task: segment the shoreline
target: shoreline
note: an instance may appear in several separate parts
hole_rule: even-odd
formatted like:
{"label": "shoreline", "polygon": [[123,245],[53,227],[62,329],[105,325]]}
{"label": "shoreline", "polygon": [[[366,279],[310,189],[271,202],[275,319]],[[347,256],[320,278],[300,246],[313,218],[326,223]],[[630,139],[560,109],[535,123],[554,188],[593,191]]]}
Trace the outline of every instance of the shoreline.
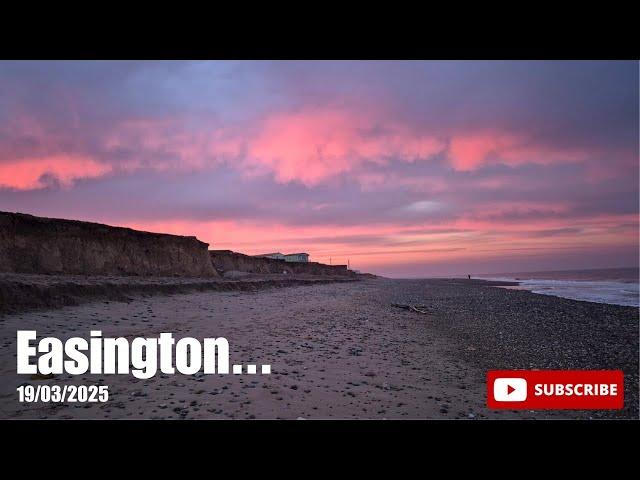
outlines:
{"label": "shoreline", "polygon": [[[511,281],[518,283],[512,290],[525,290],[536,294],[554,296],[572,300],[623,306],[640,307],[640,286],[637,279],[585,279],[563,278],[515,278]],[[480,279],[492,281],[512,280],[504,277]]]}

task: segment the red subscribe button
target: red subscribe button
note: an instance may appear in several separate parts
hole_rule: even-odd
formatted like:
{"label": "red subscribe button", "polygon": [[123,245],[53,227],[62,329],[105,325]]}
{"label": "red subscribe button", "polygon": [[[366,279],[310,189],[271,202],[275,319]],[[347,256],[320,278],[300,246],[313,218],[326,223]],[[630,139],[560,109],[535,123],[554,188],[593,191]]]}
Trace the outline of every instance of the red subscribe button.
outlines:
{"label": "red subscribe button", "polygon": [[624,378],[622,370],[538,370],[534,371],[520,370],[492,370],[487,373],[487,407],[493,409],[527,409],[531,410],[586,409],[622,409],[624,404]]}

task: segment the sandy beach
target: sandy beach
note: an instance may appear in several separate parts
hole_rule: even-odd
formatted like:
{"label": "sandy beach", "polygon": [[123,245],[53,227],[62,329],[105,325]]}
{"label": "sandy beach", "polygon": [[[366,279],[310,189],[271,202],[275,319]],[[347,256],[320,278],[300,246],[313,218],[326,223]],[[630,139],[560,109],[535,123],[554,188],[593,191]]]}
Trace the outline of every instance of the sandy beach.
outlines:
{"label": "sandy beach", "polygon": [[[222,291],[205,289],[168,295],[150,291],[133,292],[120,299],[94,298],[67,307],[17,311],[0,316],[2,347],[0,351],[0,416],[11,419],[470,419],[499,418],[638,418],[638,308],[575,301],[492,287],[492,283],[478,280],[369,280]],[[229,340],[231,363],[270,363],[272,375],[158,375],[146,381],[127,375],[61,375],[49,380],[15,375],[15,333],[17,329],[36,329],[39,337],[52,335],[62,339],[88,335],[90,329],[100,329],[105,336],[156,336],[162,332],[199,338],[223,336]],[[559,412],[491,411],[485,408],[485,373],[488,368],[529,368],[622,369],[625,373],[625,409],[621,411],[567,411]],[[110,399],[106,404],[19,404],[15,388],[24,384],[46,384],[109,385]],[[426,315],[397,308],[392,303],[425,304]]]}

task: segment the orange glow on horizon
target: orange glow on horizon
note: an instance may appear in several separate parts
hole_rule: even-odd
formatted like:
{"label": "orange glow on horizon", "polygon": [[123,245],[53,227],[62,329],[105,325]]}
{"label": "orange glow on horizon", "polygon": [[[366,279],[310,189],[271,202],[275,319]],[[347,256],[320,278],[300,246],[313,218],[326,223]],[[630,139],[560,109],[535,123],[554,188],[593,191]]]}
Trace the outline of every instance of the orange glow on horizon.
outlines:
{"label": "orange glow on horizon", "polygon": [[[383,267],[392,265],[500,258],[508,254],[538,256],[553,252],[590,250],[595,248],[638,245],[638,229],[628,229],[623,232],[612,232],[611,227],[621,224],[638,224],[636,215],[602,215],[573,221],[572,226],[581,230],[579,235],[570,231],[563,234],[562,229],[567,227],[565,220],[511,223],[506,224],[484,221],[453,221],[433,227],[424,227],[424,233],[416,233],[417,226],[374,225],[370,226],[323,226],[305,227],[229,221],[221,222],[176,221],[172,222],[140,222],[122,225],[141,230],[182,235],[196,235],[200,240],[210,243],[209,249],[228,249],[251,255],[274,251],[288,252],[305,251],[311,254],[310,260],[325,263],[346,264],[348,260],[355,268],[374,272]],[[547,237],[538,236],[536,232],[559,229],[559,233]],[[377,243],[367,244],[366,237],[380,239]],[[363,242],[349,241],[353,237],[364,237]]]}

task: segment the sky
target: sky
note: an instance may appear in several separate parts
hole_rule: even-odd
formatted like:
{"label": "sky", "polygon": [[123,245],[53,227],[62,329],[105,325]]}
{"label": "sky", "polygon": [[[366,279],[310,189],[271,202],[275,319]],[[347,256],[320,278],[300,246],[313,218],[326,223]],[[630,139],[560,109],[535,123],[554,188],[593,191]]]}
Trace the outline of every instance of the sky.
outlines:
{"label": "sky", "polygon": [[639,245],[638,62],[608,61],[255,61],[104,62],[0,61],[0,210],[91,221],[151,231],[196,236],[215,249],[229,249],[249,254],[308,251],[312,261],[350,265],[355,269],[393,277],[415,277],[590,268],[637,266]]}

